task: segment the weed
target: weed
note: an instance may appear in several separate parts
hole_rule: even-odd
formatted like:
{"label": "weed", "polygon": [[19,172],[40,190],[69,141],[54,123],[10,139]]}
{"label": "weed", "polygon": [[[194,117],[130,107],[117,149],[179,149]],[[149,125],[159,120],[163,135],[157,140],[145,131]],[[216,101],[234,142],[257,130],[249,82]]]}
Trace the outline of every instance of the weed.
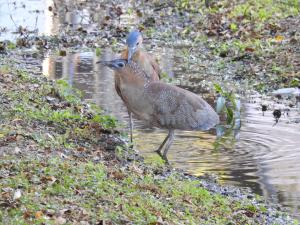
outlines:
{"label": "weed", "polygon": [[75,104],[80,102],[83,94],[82,93],[82,92],[77,89],[72,88],[66,81],[61,79],[62,80],[57,80],[56,82],[59,95],[65,100],[71,103],[75,103]]}
{"label": "weed", "polygon": [[165,166],[165,162],[160,156],[156,155],[150,155],[152,156],[148,156],[146,157],[144,162],[147,164],[148,164],[154,167],[161,167]]}
{"label": "weed", "polygon": [[98,58],[100,56],[102,51],[101,50],[101,49],[97,47],[95,50],[95,53]]}
{"label": "weed", "polygon": [[[234,93],[230,91],[231,92],[224,91],[222,87],[220,85],[216,84],[214,84],[214,89],[215,87],[216,92],[220,94],[220,96],[217,102],[217,106],[216,106],[218,114],[219,113],[225,110],[227,117],[227,124],[234,125],[235,115],[237,114],[234,112],[239,112],[240,108],[239,109],[238,103],[236,97]],[[227,101],[227,105],[226,103]]]}

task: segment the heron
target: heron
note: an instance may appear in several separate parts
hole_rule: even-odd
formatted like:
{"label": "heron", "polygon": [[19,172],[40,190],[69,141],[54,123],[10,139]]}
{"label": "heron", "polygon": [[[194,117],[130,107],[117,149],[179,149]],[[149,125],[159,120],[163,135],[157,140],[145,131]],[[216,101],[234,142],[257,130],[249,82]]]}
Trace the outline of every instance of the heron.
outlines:
{"label": "heron", "polygon": [[194,93],[178,87],[158,81],[152,81],[139,64],[133,61],[134,60],[129,61],[125,59],[117,59],[109,61],[101,61],[102,65],[106,66],[115,71],[114,75],[119,77],[119,90],[122,96],[122,98],[129,111],[133,113],[137,118],[144,121],[149,125],[168,130],[168,134],[167,136],[156,151],[166,159],[167,153],[173,142],[175,130],[207,130],[213,127],[219,123],[219,116],[209,104],[199,96]]}
{"label": "heron", "polygon": [[[160,68],[158,64],[152,55],[148,54],[143,48],[143,38],[141,33],[137,30],[132,30],[134,31],[130,32],[127,38],[126,43],[126,49],[121,52],[121,58],[123,59],[127,59],[129,63],[131,60],[140,65],[141,68],[145,71],[148,76],[149,74],[149,79],[153,81],[157,81],[160,79],[160,75],[161,73]],[[118,74],[116,74],[115,77],[115,88],[117,93],[121,98],[124,102],[124,95],[123,97],[120,91],[120,78]],[[127,109],[129,117],[130,139],[132,143],[133,141],[133,124],[132,115],[131,111],[127,108]]]}

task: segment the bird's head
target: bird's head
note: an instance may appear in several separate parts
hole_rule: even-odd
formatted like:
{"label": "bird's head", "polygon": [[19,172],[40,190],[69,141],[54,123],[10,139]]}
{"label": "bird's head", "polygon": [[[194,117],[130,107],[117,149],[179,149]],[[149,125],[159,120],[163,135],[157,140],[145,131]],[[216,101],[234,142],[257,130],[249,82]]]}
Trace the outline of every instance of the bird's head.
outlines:
{"label": "bird's head", "polygon": [[110,68],[113,70],[119,70],[125,67],[127,63],[127,60],[125,59],[114,59],[116,60],[106,61],[99,61],[96,63],[101,63],[101,64]]}
{"label": "bird's head", "polygon": [[143,39],[141,33],[139,31],[135,30],[131,32],[130,32],[127,38],[126,43],[128,50],[128,57],[127,59],[129,63],[131,59],[134,54],[137,50],[142,44]]}

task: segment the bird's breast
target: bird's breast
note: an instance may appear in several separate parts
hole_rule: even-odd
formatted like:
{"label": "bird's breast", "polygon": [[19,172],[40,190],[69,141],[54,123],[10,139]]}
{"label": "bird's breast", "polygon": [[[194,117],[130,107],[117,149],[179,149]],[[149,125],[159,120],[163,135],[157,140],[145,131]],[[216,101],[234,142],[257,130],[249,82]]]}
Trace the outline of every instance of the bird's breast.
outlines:
{"label": "bird's breast", "polygon": [[148,102],[144,92],[144,87],[140,87],[139,85],[127,84],[121,83],[120,86],[121,94],[124,98],[125,100],[124,101],[129,110],[135,114],[138,117],[143,120],[149,120],[150,116],[153,112],[153,110],[152,105]]}

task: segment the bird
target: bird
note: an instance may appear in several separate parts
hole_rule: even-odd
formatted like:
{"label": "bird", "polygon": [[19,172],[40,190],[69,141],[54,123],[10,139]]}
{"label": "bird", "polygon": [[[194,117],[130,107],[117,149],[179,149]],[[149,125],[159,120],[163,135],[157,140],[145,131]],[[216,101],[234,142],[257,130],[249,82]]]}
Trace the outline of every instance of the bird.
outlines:
{"label": "bird", "polygon": [[174,130],[207,130],[213,127],[219,123],[219,116],[209,104],[199,96],[191,92],[173,85],[167,84],[160,81],[155,81],[151,80],[144,70],[136,62],[123,59],[116,59],[109,61],[100,61],[101,64],[110,68],[115,71],[115,75],[120,78],[119,86],[123,101],[129,110],[139,119],[144,121],[152,126],[168,130],[168,134],[157,150],[157,151],[162,157],[166,159],[167,153],[174,139]]}
{"label": "bird", "polygon": [[[143,42],[143,38],[141,33],[137,30],[132,30],[134,31],[130,32],[126,40],[126,49],[121,52],[121,58],[124,59],[128,60],[128,62],[132,60],[133,61],[139,64],[141,68],[145,71],[148,76],[149,74],[149,79],[154,81],[158,81],[160,78],[161,71],[159,66],[155,59],[149,54],[145,51],[144,52],[142,44]],[[115,88],[117,93],[121,98],[124,101],[123,97],[120,91],[120,78],[117,73],[115,76]],[[133,124],[132,115],[129,109],[128,108],[129,122],[130,134],[130,138],[131,144],[133,141],[133,136],[132,132],[133,128]]]}

